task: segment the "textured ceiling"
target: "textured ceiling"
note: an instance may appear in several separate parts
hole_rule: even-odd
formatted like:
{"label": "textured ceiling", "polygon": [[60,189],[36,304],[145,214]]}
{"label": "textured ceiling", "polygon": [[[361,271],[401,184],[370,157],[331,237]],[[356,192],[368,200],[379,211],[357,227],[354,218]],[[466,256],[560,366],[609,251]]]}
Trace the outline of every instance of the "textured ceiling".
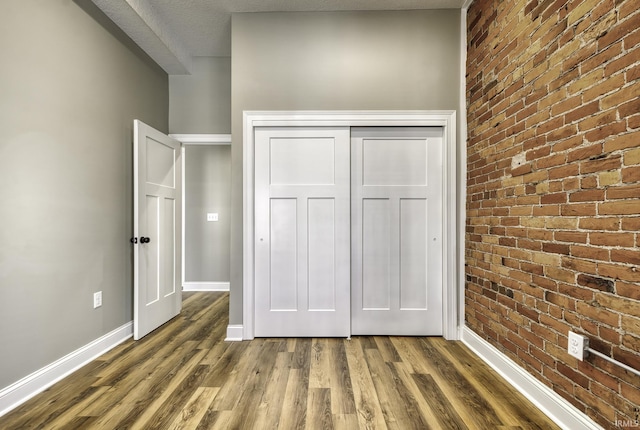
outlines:
{"label": "textured ceiling", "polygon": [[388,10],[459,9],[467,6],[473,0],[91,0],[126,33],[169,74],[190,74],[192,58],[198,56],[231,56],[231,14],[251,12],[280,12],[297,11],[302,12],[325,11]]}
{"label": "textured ceiling", "polygon": [[192,56],[231,56],[231,13],[238,12],[306,11],[388,10],[436,9],[451,8],[460,8],[465,0],[181,0],[148,0],[149,7],[157,14],[157,18],[165,25],[170,33],[177,38]]}

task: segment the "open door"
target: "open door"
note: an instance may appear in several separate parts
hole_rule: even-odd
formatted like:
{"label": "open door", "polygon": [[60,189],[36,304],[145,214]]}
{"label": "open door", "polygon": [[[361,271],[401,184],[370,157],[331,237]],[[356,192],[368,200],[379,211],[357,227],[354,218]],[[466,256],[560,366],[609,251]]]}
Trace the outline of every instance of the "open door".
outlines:
{"label": "open door", "polygon": [[181,204],[182,176],[180,159],[181,153],[180,143],[136,119],[134,125],[134,236],[131,240],[134,244],[134,339],[138,340],[180,313],[182,300],[181,293]]}

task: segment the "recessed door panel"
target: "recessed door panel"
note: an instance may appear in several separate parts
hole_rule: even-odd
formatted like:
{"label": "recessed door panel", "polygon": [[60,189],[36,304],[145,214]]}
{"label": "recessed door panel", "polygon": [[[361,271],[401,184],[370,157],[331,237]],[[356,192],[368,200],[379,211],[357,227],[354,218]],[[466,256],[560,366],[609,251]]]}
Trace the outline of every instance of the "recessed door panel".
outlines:
{"label": "recessed door panel", "polygon": [[426,148],[424,144],[424,139],[366,139],[362,139],[362,164],[363,186],[420,185],[424,186],[427,182],[426,155]]}
{"label": "recessed door panel", "polygon": [[335,212],[335,199],[325,199],[309,198],[308,204],[308,310],[323,310],[334,311],[336,307],[336,271]]}
{"label": "recessed door panel", "polygon": [[271,274],[270,279],[270,310],[297,310],[298,295],[297,290],[297,209],[297,199],[276,199],[270,201],[271,208],[270,215],[270,236],[271,240],[270,253]]}
{"label": "recessed door panel", "polygon": [[399,257],[400,265],[400,310],[419,309],[426,310],[428,289],[427,274],[427,253],[428,239],[426,235],[428,218],[427,213],[427,199],[400,199],[400,253]]}
{"label": "recessed door panel", "polygon": [[390,250],[391,246],[390,227],[390,208],[388,199],[363,199],[362,204],[362,290],[362,309],[390,309],[391,284]]}
{"label": "recessed door panel", "polygon": [[170,146],[150,137],[146,137],[146,182],[171,188],[175,187],[175,162],[176,156],[175,149]]}
{"label": "recessed door panel", "polygon": [[[147,306],[157,301],[160,297],[160,282],[159,271],[160,267],[158,243],[154,240],[143,247],[142,254],[144,265],[144,269],[146,273],[146,282],[143,287],[146,292],[144,301]],[[160,198],[156,196],[146,196],[146,217],[147,231],[154,234],[158,229],[160,222]],[[154,238],[157,235],[153,234]]]}
{"label": "recessed door panel", "polygon": [[176,224],[176,203],[174,198],[163,198],[163,218],[162,227],[164,231],[159,237],[159,245],[162,250],[162,256],[163,264],[161,265],[162,271],[162,289],[164,297],[176,294],[179,288],[177,283],[175,261],[177,261],[175,241],[175,232],[182,227]]}
{"label": "recessed door panel", "polygon": [[334,184],[335,162],[335,139],[331,138],[311,137],[301,138],[272,138],[270,142],[270,173],[272,185],[311,185]]}

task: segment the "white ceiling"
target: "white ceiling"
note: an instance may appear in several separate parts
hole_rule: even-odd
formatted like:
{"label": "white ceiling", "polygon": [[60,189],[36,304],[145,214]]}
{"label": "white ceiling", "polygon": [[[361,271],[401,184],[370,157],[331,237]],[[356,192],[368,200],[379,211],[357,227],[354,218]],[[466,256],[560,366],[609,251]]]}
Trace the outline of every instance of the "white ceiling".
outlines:
{"label": "white ceiling", "polygon": [[94,0],[92,1],[170,74],[189,74],[191,58],[195,56],[231,56],[231,14],[246,12],[309,11],[397,10],[440,9],[451,8],[458,9],[469,3],[469,0]]}

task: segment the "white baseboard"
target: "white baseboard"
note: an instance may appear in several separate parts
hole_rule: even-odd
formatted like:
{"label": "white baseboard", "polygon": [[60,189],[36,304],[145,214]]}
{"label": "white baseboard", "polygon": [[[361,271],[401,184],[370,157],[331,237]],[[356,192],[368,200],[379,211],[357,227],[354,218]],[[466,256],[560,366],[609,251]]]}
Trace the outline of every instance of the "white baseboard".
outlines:
{"label": "white baseboard", "polygon": [[544,413],[563,429],[570,430],[602,430],[603,428],[548,387],[539,381],[492,345],[479,336],[469,328],[465,326],[462,331],[462,342]]}
{"label": "white baseboard", "polygon": [[230,291],[230,282],[183,282],[183,292],[196,291]]}
{"label": "white baseboard", "polygon": [[133,322],[129,322],[65,356],[27,376],[7,387],[0,390],[0,417],[18,406],[93,360],[131,337],[133,333]]}
{"label": "white baseboard", "polygon": [[242,341],[243,339],[243,326],[241,325],[228,325],[227,330],[227,336],[225,340],[226,341]]}

